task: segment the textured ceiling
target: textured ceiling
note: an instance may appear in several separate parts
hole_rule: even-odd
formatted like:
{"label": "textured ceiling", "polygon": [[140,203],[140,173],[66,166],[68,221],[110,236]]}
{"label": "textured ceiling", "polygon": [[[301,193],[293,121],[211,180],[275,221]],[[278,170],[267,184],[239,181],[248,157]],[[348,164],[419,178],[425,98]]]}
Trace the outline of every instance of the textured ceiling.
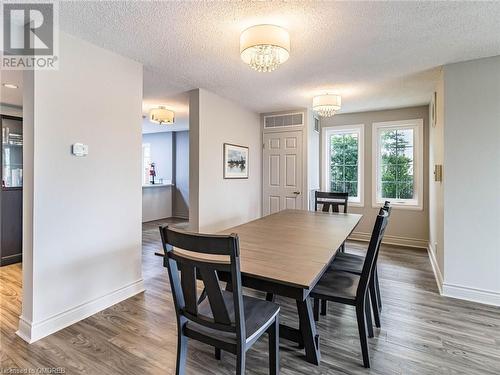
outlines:
{"label": "textured ceiling", "polygon": [[[310,105],[312,95],[331,89],[343,96],[343,112],[350,112],[398,107],[428,103],[437,75],[437,67],[444,64],[500,54],[500,3],[496,2],[288,2],[241,1],[232,2],[60,2],[60,23],[63,30],[143,63],[145,68],[144,87],[145,105],[170,103],[188,90],[201,87],[238,102],[252,110],[262,112]],[[287,28],[291,36],[291,55],[289,61],[276,71],[268,74],[255,72],[242,63],[239,56],[239,34],[246,27],[261,23],[273,23]]]}

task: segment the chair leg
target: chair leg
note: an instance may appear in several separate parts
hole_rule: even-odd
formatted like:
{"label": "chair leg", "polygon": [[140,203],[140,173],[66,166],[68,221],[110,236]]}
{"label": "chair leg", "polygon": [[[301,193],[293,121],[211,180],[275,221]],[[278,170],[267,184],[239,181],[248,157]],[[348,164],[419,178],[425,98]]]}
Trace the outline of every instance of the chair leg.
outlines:
{"label": "chair leg", "polygon": [[236,374],[239,375],[243,375],[245,374],[245,370],[246,354],[245,350],[240,348],[241,349],[238,349],[237,355]]}
{"label": "chair leg", "polygon": [[372,315],[369,298],[369,294],[367,293],[365,297],[365,301],[364,305],[365,307],[366,323],[368,336],[370,338],[374,337],[373,325],[372,320]]}
{"label": "chair leg", "polygon": [[220,348],[216,348],[215,346],[215,353],[214,353],[216,361],[217,360],[221,360],[221,350]]}
{"label": "chair leg", "polygon": [[378,329],[379,328],[381,327],[380,318],[379,308],[377,295],[375,287],[375,281],[373,278],[370,282],[369,287],[370,297],[374,318],[375,325]]}
{"label": "chair leg", "polygon": [[188,338],[182,334],[179,329],[178,336],[177,356],[176,365],[176,375],[182,375],[185,373],[186,361],[188,342]]}
{"label": "chair leg", "polygon": [[320,301],[319,299],[315,298],[314,300],[313,311],[314,319],[317,323],[319,321],[319,317]]}
{"label": "chair leg", "polygon": [[363,360],[363,364],[365,368],[370,368],[369,352],[368,343],[366,332],[365,310],[363,304],[358,304],[356,307],[356,312],[358,327],[360,341]]}
{"label": "chair leg", "polygon": [[322,316],[326,316],[327,314],[327,300],[321,300],[321,314]]}
{"label": "chair leg", "polygon": [[377,302],[379,307],[379,311],[382,311],[382,304],[380,291],[380,287],[379,283],[377,267],[375,267],[374,271],[375,275],[374,276],[375,286],[377,297]]}
{"label": "chair leg", "polygon": [[274,323],[268,328],[269,342],[269,371],[270,375],[275,375],[279,374],[279,315],[277,315]]}

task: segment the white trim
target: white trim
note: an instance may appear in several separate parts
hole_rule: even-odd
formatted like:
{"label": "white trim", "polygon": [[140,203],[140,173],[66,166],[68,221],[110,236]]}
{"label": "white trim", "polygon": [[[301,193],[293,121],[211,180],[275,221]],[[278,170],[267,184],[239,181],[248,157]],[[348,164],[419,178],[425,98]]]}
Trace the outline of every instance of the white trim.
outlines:
{"label": "white trim", "polygon": [[358,144],[358,192],[359,200],[353,200],[349,197],[349,205],[355,207],[364,207],[364,160],[365,162],[364,153],[364,124],[354,124],[352,125],[348,125],[324,127],[322,129],[322,154],[320,163],[322,170],[322,191],[330,191],[329,174],[327,171],[327,158],[329,161],[329,154],[330,148],[328,144],[328,138],[333,133],[359,133]]}
{"label": "white trim", "polygon": [[[416,248],[427,249],[428,240],[406,237],[390,235],[384,235],[382,242],[383,244],[399,246]],[[360,241],[365,242],[369,242],[371,237],[371,233],[359,232],[354,231],[349,237],[349,240]]]}
{"label": "white trim", "polygon": [[484,304],[496,306],[500,306],[500,292],[480,289],[474,288],[453,284],[447,283],[443,283],[443,295],[447,297],[455,298]]}
{"label": "white trim", "polygon": [[[424,166],[423,162],[424,144],[423,140],[424,136],[423,131],[423,119],[408,119],[410,120],[379,122],[373,123],[372,144],[372,207],[376,208],[386,200],[390,201],[393,208],[400,209],[423,210],[424,193],[423,184],[423,172]],[[400,200],[384,198],[378,198],[379,193],[378,174],[380,163],[378,150],[379,146],[379,133],[380,129],[392,129],[414,129],[414,158],[413,163],[415,183],[415,190],[416,198],[412,200]]]}
{"label": "white trim", "polygon": [[31,322],[27,320],[21,315],[17,335],[30,344],[73,324],[101,311],[113,305],[144,291],[144,283],[142,279],[118,289],[103,296],[72,308],[39,322]]}
{"label": "white trim", "polygon": [[427,248],[428,255],[436,281],[437,286],[440,294],[443,295],[443,277],[436,258],[435,255],[435,250],[432,246],[430,242],[429,241]]}

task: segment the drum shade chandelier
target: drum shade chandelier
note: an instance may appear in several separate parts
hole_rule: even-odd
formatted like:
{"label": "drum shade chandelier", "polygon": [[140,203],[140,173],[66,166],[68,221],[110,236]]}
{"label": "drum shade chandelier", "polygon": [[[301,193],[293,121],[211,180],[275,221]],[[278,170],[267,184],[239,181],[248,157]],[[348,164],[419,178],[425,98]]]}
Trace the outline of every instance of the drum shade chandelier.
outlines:
{"label": "drum shade chandelier", "polygon": [[173,124],[175,119],[175,116],[173,111],[167,109],[163,106],[160,106],[157,108],[150,109],[149,116],[150,121],[161,125],[164,124]]}
{"label": "drum shade chandelier", "polygon": [[318,113],[319,116],[324,117],[332,117],[341,107],[341,96],[333,94],[325,94],[323,95],[318,95],[313,98],[313,110]]}
{"label": "drum shade chandelier", "polygon": [[259,72],[270,72],[275,70],[282,64],[288,60],[290,52],[290,37],[288,31],[283,28],[273,25],[265,24],[250,27],[242,32],[240,38],[240,51],[241,59],[253,69]]}

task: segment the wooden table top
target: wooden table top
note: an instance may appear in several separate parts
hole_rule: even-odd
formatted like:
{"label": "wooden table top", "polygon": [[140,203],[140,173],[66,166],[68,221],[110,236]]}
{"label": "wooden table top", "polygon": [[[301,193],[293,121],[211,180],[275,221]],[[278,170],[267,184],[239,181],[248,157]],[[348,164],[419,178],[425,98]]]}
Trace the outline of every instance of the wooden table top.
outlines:
{"label": "wooden table top", "polygon": [[358,214],[328,213],[299,210],[285,210],[220,232],[220,234],[236,233],[239,237],[240,245],[240,258],[242,274],[305,289],[312,289],[332,260],[337,250],[358,224],[362,216]]}

